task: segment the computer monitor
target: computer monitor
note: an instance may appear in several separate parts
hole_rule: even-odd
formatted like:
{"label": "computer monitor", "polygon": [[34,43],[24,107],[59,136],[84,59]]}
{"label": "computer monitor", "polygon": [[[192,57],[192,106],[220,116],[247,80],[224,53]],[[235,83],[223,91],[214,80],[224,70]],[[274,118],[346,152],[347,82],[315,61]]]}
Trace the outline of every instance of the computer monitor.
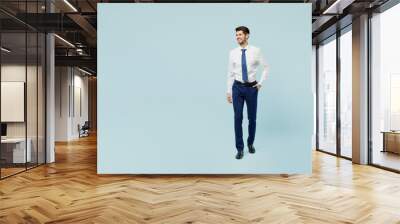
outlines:
{"label": "computer monitor", "polygon": [[3,136],[7,136],[7,124],[5,123],[1,123],[1,134],[2,138]]}

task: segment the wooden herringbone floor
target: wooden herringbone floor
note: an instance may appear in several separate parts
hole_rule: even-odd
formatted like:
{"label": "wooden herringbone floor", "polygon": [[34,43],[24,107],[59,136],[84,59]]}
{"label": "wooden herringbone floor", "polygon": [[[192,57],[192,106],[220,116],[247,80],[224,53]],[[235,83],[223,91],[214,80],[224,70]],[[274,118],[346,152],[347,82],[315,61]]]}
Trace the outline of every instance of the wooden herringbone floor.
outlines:
{"label": "wooden herringbone floor", "polygon": [[0,223],[175,223],[297,223],[400,223],[400,175],[368,166],[353,165],[350,161],[336,158],[319,152],[313,153],[313,175],[177,175],[164,175],[154,176],[148,175],[96,176],[96,140],[94,136],[73,142],[56,145],[56,163],[40,167],[4,180],[0,181]]}

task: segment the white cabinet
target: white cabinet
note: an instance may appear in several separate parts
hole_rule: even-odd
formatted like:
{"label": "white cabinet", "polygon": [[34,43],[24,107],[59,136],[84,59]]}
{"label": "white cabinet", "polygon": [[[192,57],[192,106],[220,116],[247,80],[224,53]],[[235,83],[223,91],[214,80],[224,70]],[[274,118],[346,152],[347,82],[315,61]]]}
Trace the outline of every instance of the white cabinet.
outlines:
{"label": "white cabinet", "polygon": [[11,147],[12,151],[12,163],[20,163],[31,162],[32,158],[31,147],[32,149],[32,142],[30,138],[27,138],[27,143],[26,152],[25,149],[25,138],[8,138],[6,139],[2,139],[1,142],[2,145],[7,145],[7,147]]}

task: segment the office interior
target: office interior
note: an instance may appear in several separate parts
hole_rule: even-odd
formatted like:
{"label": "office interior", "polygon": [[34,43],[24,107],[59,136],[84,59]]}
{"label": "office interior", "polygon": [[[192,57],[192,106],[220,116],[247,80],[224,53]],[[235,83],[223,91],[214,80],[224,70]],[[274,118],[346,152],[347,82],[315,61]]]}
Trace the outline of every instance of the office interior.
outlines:
{"label": "office interior", "polygon": [[[86,40],[82,28],[69,17],[61,18],[56,16],[65,11],[69,12],[71,6],[61,1],[19,1],[11,1],[7,0],[0,3],[1,83],[1,133],[0,158],[0,178],[3,179],[44,164],[55,162],[54,147],[55,143],[75,140],[88,134],[90,126],[91,133],[96,133],[96,70],[96,51],[95,47],[96,39]],[[51,19],[42,17],[50,14],[54,15]],[[79,20],[81,16],[75,20]]]}
{"label": "office interior", "polygon": [[[97,103],[97,84],[96,47],[97,3],[154,4],[167,4],[179,1],[147,1],[51,0],[1,0],[0,5],[0,38],[1,54],[0,59],[1,107],[0,183],[22,175],[29,176],[32,169],[57,163],[57,155],[58,145],[63,145],[97,135],[96,107]],[[180,1],[194,4],[198,2],[233,2],[246,4],[301,3],[311,4],[312,10],[312,49],[313,53],[312,74],[314,101],[314,120],[313,151],[343,160],[351,161],[354,165],[374,166],[374,172],[384,172],[400,173],[400,64],[398,60],[400,56],[400,32],[398,28],[400,21],[400,2],[395,0],[299,0],[287,1],[269,0],[231,1],[208,1]],[[325,169],[335,169],[335,164]]]}
{"label": "office interior", "polygon": [[[36,1],[6,0],[1,2],[1,86],[2,90],[1,119],[2,140],[1,149],[1,178],[47,163],[54,161],[54,142],[78,139],[82,126],[90,126],[91,132],[96,133],[96,1]],[[363,16],[368,29],[362,33],[370,41],[365,45],[368,56],[367,70],[369,81],[366,86],[368,94],[368,139],[367,164],[400,171],[400,144],[399,140],[400,120],[400,69],[396,60],[400,45],[396,41],[400,35],[395,26],[400,20],[400,6],[391,1],[367,2],[338,3],[343,9],[341,14],[326,12],[320,15],[321,10],[334,3],[326,1],[305,1],[313,6],[313,79],[315,83],[315,128],[314,143],[316,150],[352,160],[352,98],[353,62],[352,45],[355,40],[353,36],[352,21]],[[108,1],[112,2],[130,2],[128,1]]]}

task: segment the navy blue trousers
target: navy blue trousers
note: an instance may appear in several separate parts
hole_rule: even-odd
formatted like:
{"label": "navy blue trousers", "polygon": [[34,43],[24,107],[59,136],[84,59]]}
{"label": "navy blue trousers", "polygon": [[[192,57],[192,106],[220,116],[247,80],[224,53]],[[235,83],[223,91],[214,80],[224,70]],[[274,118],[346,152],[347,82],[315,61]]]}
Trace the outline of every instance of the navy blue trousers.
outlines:
{"label": "navy blue trousers", "polygon": [[244,103],[246,103],[248,119],[248,134],[247,145],[253,145],[255,137],[256,127],[257,102],[258,90],[256,87],[246,86],[242,83],[235,81],[232,87],[232,92],[234,115],[235,140],[237,150],[239,151],[243,150],[244,146],[243,137],[242,123],[243,119],[243,113]]}

